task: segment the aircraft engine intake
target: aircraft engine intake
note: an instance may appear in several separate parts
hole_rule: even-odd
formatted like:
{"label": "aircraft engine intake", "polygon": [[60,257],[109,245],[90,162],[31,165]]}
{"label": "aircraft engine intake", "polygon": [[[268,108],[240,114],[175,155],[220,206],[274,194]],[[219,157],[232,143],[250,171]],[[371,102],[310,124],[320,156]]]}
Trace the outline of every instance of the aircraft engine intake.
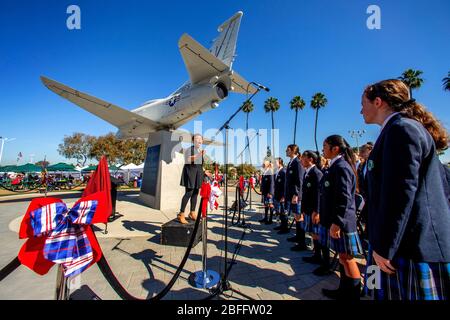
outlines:
{"label": "aircraft engine intake", "polygon": [[219,99],[220,100],[221,100],[225,99],[228,95],[228,91],[227,86],[220,82],[218,82],[215,87],[216,93]]}

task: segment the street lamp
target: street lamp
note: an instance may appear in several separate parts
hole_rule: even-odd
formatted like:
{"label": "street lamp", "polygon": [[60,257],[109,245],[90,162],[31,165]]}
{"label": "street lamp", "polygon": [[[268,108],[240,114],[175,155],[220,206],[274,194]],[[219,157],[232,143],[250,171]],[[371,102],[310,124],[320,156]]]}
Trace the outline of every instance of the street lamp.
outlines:
{"label": "street lamp", "polygon": [[359,146],[358,137],[361,138],[366,132],[366,130],[350,130],[348,131],[351,137],[356,139],[357,151],[359,154]]}
{"label": "street lamp", "polygon": [[6,142],[15,140],[15,138],[5,138],[1,136],[0,137],[1,142],[0,147],[0,163],[1,165],[2,156],[4,148],[5,141]]}

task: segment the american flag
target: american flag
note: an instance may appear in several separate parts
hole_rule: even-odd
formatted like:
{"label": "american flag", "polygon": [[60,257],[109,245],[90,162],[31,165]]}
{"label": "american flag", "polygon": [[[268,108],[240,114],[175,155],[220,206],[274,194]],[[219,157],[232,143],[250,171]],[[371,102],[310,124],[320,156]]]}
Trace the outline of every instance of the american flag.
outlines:
{"label": "american flag", "polygon": [[23,156],[21,152],[18,153],[17,162],[19,162],[22,157]]}

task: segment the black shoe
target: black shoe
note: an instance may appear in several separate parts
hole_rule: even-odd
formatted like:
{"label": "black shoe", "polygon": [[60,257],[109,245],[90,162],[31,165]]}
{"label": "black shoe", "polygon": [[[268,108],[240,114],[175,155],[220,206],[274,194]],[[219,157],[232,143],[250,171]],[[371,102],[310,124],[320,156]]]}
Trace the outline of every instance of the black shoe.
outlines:
{"label": "black shoe", "polygon": [[291,247],[291,251],[303,251],[307,250],[307,247],[305,246],[299,245],[295,245],[297,246]]}
{"label": "black shoe", "polygon": [[274,230],[280,230],[283,228],[280,226],[278,226],[273,229]]}
{"label": "black shoe", "polygon": [[355,281],[358,283],[355,283],[354,279],[349,279],[349,286],[347,289],[347,297],[345,297],[349,300],[354,301],[360,300],[361,294],[361,283],[359,279]]}
{"label": "black shoe", "polygon": [[267,221],[265,223],[266,225],[270,225],[274,222],[271,220]]}
{"label": "black shoe", "polygon": [[292,242],[297,242],[298,240],[297,236],[292,236],[294,237],[287,238],[287,241]]}
{"label": "black shoe", "polygon": [[323,288],[322,291],[323,295],[330,299],[336,300],[340,300],[343,298],[342,295],[342,289],[337,289],[331,290],[333,289],[327,289]]}
{"label": "black shoe", "polygon": [[318,256],[312,255],[314,256],[308,257],[303,257],[302,260],[307,263],[314,264],[321,264],[323,263],[322,259]]}
{"label": "black shoe", "polygon": [[281,229],[281,230],[276,233],[281,235],[282,234],[288,234],[290,231],[287,229]]}
{"label": "black shoe", "polygon": [[321,266],[314,270],[313,273],[314,275],[319,276],[324,276],[332,274],[332,271],[330,270],[328,266],[325,266],[321,265]]}

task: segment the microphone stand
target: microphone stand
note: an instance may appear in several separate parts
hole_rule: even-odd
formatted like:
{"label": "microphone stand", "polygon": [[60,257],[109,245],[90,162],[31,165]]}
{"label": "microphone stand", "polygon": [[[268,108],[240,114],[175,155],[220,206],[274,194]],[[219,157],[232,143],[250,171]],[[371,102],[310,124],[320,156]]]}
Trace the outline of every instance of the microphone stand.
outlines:
{"label": "microphone stand", "polygon": [[[232,119],[242,110],[245,103],[251,101],[254,96],[259,93],[261,89],[259,85],[257,85],[257,90],[240,106],[220,128],[215,135],[216,136],[225,128],[225,143],[224,147],[225,169],[225,189],[224,212],[224,251],[224,271],[222,275],[220,288],[220,292],[226,291],[232,289],[228,281],[228,230],[228,138],[230,126],[229,125]],[[248,86],[251,84],[255,84],[254,82],[250,82]],[[248,93],[248,87],[247,90]]]}

